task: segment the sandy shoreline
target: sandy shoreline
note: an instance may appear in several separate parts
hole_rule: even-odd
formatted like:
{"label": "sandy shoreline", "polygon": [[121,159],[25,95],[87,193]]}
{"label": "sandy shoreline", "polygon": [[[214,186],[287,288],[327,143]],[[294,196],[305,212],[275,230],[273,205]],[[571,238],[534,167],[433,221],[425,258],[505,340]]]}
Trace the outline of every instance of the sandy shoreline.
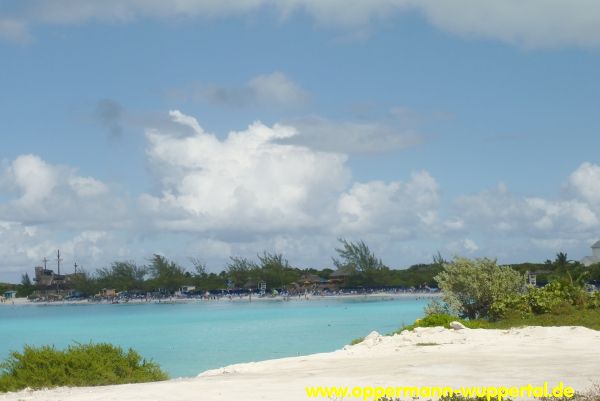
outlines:
{"label": "sandy shoreline", "polygon": [[333,352],[235,365],[202,373],[196,378],[178,379],[156,383],[85,388],[64,388],[34,392],[27,391],[0,395],[0,400],[55,401],[101,401],[166,400],[170,401],[197,400],[224,401],[244,400],[291,401],[307,401],[305,386],[329,385],[414,386],[468,386],[491,385],[519,386],[529,384],[540,385],[546,380],[552,385],[560,381],[581,391],[591,387],[595,383],[600,383],[600,332],[580,327],[529,327],[509,330],[451,330],[440,328],[421,328],[390,337],[382,337],[372,333],[363,343]]}
{"label": "sandy shoreline", "polygon": [[[284,300],[282,296],[272,297],[259,297],[253,296],[251,302],[281,302],[285,301],[296,302],[316,300],[341,299],[410,299],[420,299],[437,298],[442,295],[439,293],[421,293],[417,292],[411,293],[392,293],[380,292],[382,293],[358,294],[332,295],[321,296],[319,295],[300,296],[291,296],[288,300]],[[133,304],[164,303],[194,303],[217,302],[249,302],[249,298],[247,297],[232,297],[230,300],[227,296],[214,299],[183,298],[161,299],[152,299],[148,301],[137,299],[132,299],[126,303]],[[75,305],[87,305],[108,304],[112,303],[107,301],[97,302],[90,302],[86,300],[69,300],[49,302],[45,301],[41,302],[33,302],[25,298],[18,298],[0,303],[0,307],[29,306],[41,306],[64,305],[70,304]]]}

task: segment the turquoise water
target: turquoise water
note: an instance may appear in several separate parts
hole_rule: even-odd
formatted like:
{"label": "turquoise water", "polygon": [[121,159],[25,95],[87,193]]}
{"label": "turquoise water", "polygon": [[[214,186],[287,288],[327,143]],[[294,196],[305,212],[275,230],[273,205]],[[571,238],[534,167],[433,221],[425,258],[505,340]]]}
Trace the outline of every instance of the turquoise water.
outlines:
{"label": "turquoise water", "polygon": [[77,342],[108,342],[136,349],[145,357],[158,362],[172,377],[193,376],[204,370],[237,363],[331,351],[341,348],[355,338],[363,336],[374,330],[384,333],[392,332],[404,323],[411,323],[421,315],[427,300],[408,299],[376,300],[325,299],[321,300],[278,302],[247,302],[207,301],[195,303],[167,304],[111,304],[4,306],[0,308],[0,358],[5,358],[11,350],[20,350],[26,344],[36,345],[51,344],[61,347]]}

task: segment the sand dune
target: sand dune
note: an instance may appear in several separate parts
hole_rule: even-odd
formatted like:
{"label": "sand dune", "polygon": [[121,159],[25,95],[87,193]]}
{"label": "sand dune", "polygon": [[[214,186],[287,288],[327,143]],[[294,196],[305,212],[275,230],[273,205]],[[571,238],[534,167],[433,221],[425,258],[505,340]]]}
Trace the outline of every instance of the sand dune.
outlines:
{"label": "sand dune", "polygon": [[144,400],[177,401],[183,400],[232,401],[272,400],[307,401],[305,386],[329,385],[344,386],[370,385],[375,386],[459,386],[492,385],[521,386],[529,383],[537,385],[547,381],[553,384],[562,381],[578,390],[584,390],[600,382],[600,332],[580,327],[529,327],[509,330],[457,330],[438,328],[421,328],[390,337],[383,337],[373,332],[363,343],[328,353],[234,365],[205,372],[194,378],[178,379],[156,383],[85,388],[64,388],[42,391],[26,391],[0,395],[0,400],[79,401],[123,401]]}

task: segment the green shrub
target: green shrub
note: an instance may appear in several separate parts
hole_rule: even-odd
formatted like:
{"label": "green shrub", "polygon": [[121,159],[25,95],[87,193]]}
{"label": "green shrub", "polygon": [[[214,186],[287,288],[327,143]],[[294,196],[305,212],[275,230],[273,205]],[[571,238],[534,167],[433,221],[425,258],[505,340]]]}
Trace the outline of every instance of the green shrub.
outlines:
{"label": "green shrub", "polygon": [[600,297],[599,293],[588,294],[581,286],[571,283],[563,281],[554,281],[541,288],[536,288],[530,287],[525,294],[509,294],[495,301],[490,308],[490,317],[494,320],[519,317],[524,318],[531,315],[536,315],[552,313],[553,314],[568,314],[572,312],[574,307],[581,307],[596,308],[600,307]]}
{"label": "green shrub", "polygon": [[508,318],[525,318],[531,314],[531,307],[528,302],[526,297],[520,294],[510,294],[494,302],[490,308],[490,319],[497,320]]}
{"label": "green shrub", "polygon": [[412,330],[417,327],[435,327],[442,326],[440,327],[450,328],[449,324],[454,321],[459,321],[465,324],[465,322],[457,317],[452,315],[444,314],[431,314],[433,315],[428,315],[423,318],[417,320],[411,325],[405,326],[398,330],[398,333],[404,330]]}
{"label": "green shrub", "polygon": [[121,348],[105,343],[97,344],[78,344],[70,346],[65,350],[58,350],[50,346],[43,346],[39,347],[25,346],[22,353],[12,352],[8,358],[0,364],[0,392],[14,391],[29,387],[35,389],[63,386],[95,386],[113,384],[138,383],[164,380],[168,379],[168,375],[161,370],[157,364],[145,360],[135,351],[130,349],[126,352]]}
{"label": "green shrub", "polygon": [[586,304],[586,306],[591,309],[600,308],[600,291],[596,291],[589,295],[587,306]]}
{"label": "green shrub", "polygon": [[532,313],[537,314],[549,313],[561,304],[565,302],[570,302],[570,298],[559,282],[553,282],[542,288],[531,288],[524,297],[529,305]]}
{"label": "green shrub", "polygon": [[491,307],[493,303],[503,298],[508,294],[518,294],[524,291],[524,280],[521,274],[507,266],[498,266],[495,260],[485,258],[479,259],[455,258],[453,262],[444,264],[442,272],[437,275],[435,279],[443,293],[443,299],[450,309],[462,317],[470,319],[485,318],[489,317]]}

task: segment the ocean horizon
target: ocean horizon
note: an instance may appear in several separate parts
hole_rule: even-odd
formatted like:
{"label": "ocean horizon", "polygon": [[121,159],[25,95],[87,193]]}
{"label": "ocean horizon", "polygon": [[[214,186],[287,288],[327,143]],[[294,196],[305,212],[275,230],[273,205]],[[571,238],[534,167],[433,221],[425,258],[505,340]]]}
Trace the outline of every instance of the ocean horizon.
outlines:
{"label": "ocean horizon", "polygon": [[21,351],[24,345],[53,345],[59,348],[78,343],[107,342],[126,348],[132,347],[145,358],[155,361],[173,378],[195,376],[208,369],[214,369],[231,364],[333,351],[375,330],[381,333],[389,333],[421,316],[428,299],[410,298],[387,299],[322,299],[258,302],[205,301],[185,303],[111,304],[88,304],[24,305],[0,308],[0,329],[3,333],[0,342],[0,358],[4,359],[12,351]]}

